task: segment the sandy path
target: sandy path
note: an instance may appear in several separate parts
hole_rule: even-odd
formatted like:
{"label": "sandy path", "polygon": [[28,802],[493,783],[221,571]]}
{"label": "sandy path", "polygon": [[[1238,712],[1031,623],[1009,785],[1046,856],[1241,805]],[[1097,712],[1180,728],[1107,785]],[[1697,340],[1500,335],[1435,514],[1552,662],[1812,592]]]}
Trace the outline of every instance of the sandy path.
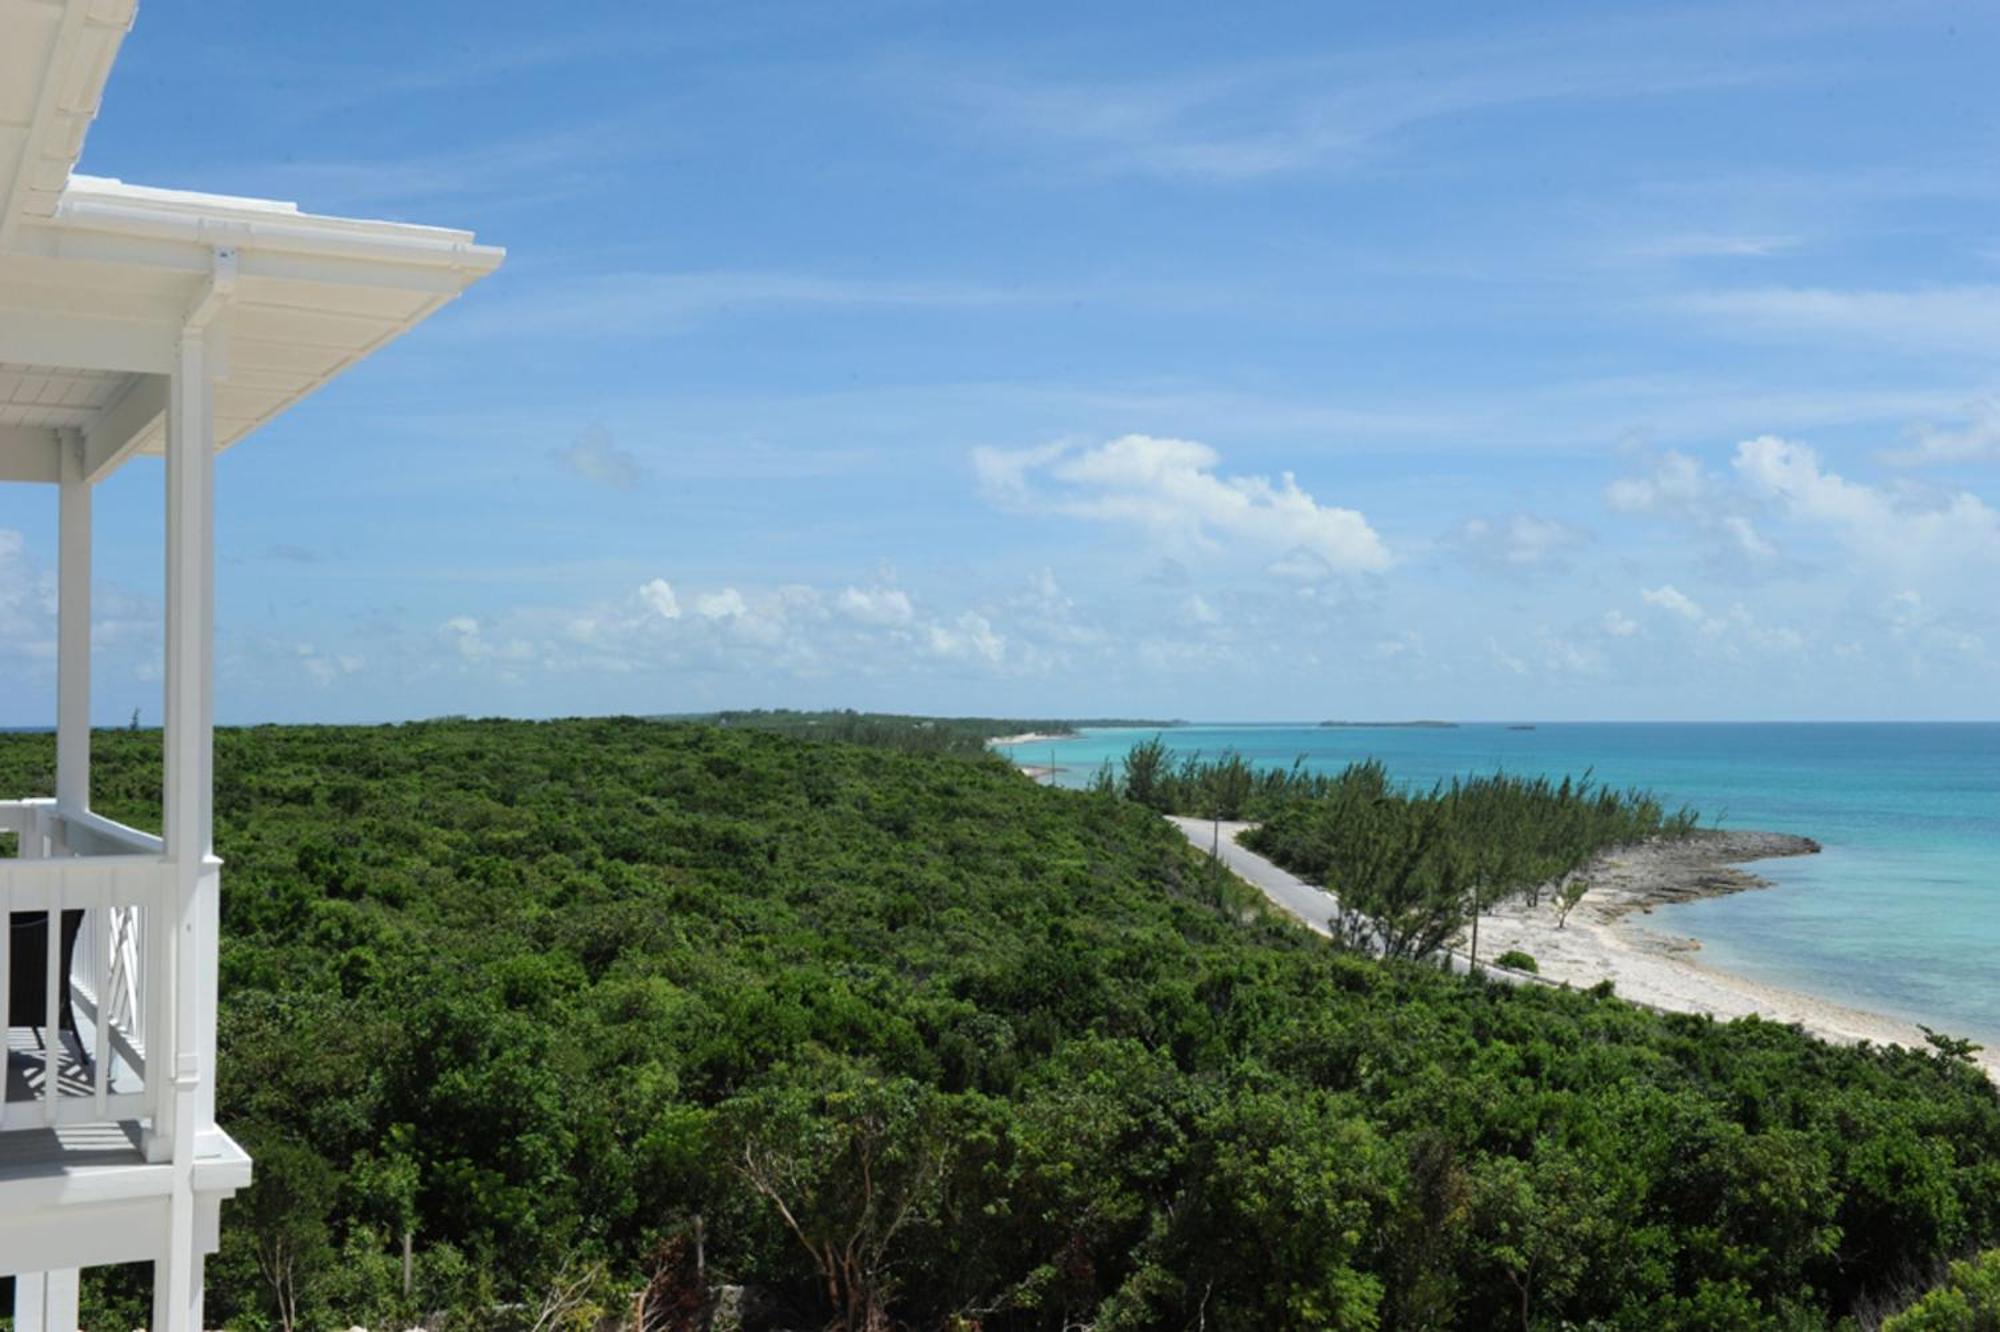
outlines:
{"label": "sandy path", "polygon": [[[1763,887],[1764,881],[1737,866],[1746,860],[1818,850],[1809,840],[1778,834],[1714,834],[1690,843],[1634,847],[1607,854],[1588,869],[1594,886],[1559,929],[1555,903],[1546,895],[1537,909],[1520,900],[1481,917],[1478,931],[1482,959],[1516,948],[1535,957],[1543,979],[1584,988],[1610,979],[1618,996],[1661,1009],[1710,1015],[1726,1020],[1753,1015],[1797,1027],[1838,1044],[1862,1041],[1926,1048],[1924,1035],[1913,1023],[1702,965],[1695,940],[1658,931],[1645,924],[1650,908],[1662,903]],[[1234,841],[1250,824],[1223,823],[1221,852],[1225,863],[1283,909],[1324,934],[1333,898]],[[1198,849],[1209,851],[1213,834],[1209,821],[1176,817],[1172,820]],[[2000,1080],[2000,1052],[1984,1049],[1976,1058],[1989,1074]]]}

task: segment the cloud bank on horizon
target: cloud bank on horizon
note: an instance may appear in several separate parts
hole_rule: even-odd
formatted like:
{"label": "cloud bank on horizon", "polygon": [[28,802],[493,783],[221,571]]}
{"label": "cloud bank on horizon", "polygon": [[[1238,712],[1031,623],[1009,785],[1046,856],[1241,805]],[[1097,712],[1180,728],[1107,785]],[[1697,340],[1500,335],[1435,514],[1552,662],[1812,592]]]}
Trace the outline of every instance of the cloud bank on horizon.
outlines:
{"label": "cloud bank on horizon", "polygon": [[[120,77],[182,87],[227,134],[190,139],[114,86],[84,161],[91,171],[299,199],[306,207],[473,225],[513,255],[488,286],[227,457],[220,469],[220,712],[230,721],[845,705],[936,712],[1254,717],[1991,717],[2000,676],[2000,234],[1978,118],[2000,18],[1958,5],[1554,7],[1527,21],[1482,5],[1275,14],[1253,31],[1195,3],[967,13],[949,27],[905,6],[562,16],[537,5],[480,6],[494,40],[475,57],[453,43],[455,1],[258,21],[245,9],[222,46],[161,14],[134,31]],[[105,722],[159,715],[158,471],[120,474],[100,494],[96,710]],[[0,726],[53,719],[54,501],[18,486],[0,492]]]}

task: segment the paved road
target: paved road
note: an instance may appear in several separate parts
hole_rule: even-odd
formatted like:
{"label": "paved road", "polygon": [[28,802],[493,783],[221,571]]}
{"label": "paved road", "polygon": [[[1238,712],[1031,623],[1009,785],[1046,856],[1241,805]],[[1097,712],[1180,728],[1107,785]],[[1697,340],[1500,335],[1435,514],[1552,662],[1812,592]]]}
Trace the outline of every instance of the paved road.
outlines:
{"label": "paved road", "polygon": [[[1320,934],[1331,936],[1327,923],[1338,907],[1334,895],[1305,881],[1262,856],[1236,843],[1236,836],[1254,825],[1246,822],[1221,822],[1219,845],[1214,821],[1170,814],[1166,817],[1202,852],[1217,851],[1225,866],[1240,878],[1258,888],[1270,901]],[[1490,962],[1481,964],[1481,975],[1515,984],[1557,984],[1539,975],[1491,966]],[[1465,975],[1471,969],[1468,957],[1453,950],[1446,955],[1452,972]]]}
{"label": "paved road", "polygon": [[[1338,907],[1332,894],[1305,881],[1262,856],[1237,844],[1236,837],[1254,824],[1225,821],[1220,824],[1219,855],[1224,864],[1240,878],[1261,890],[1272,902],[1320,934],[1331,935],[1327,923]],[[1210,820],[1171,815],[1167,816],[1199,850],[1207,852],[1216,847],[1215,824]]]}

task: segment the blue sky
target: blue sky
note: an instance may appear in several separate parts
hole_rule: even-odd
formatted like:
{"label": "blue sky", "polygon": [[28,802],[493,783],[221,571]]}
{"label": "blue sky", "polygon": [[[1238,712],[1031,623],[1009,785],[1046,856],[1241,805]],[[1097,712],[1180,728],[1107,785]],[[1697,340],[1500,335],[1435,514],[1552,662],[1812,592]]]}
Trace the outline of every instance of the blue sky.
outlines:
{"label": "blue sky", "polygon": [[[830,706],[1043,715],[1629,718],[1993,717],[2000,644],[2000,181],[1999,16],[1969,4],[1580,5],[747,3],[650,5],[354,4],[314,7],[146,0],[86,149],[84,169],[143,183],[294,199],[310,210],[470,226],[511,251],[506,268],[432,321],[221,460],[219,714],[232,721]],[[97,714],[158,720],[159,468],[143,463],[100,492]],[[0,656],[0,725],[50,721],[54,495],[0,489]]]}

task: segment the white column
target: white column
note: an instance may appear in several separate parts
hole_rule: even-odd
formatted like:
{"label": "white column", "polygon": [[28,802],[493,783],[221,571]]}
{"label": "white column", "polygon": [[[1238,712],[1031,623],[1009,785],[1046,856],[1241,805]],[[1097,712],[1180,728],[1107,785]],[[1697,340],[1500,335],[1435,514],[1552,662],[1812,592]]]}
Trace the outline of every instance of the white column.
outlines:
{"label": "white column", "polygon": [[61,476],[59,498],[58,623],[58,757],[56,797],[60,813],[84,813],[90,806],[91,594],[92,567],[92,487],[85,474],[84,441],[79,432],[65,431],[61,444]]}
{"label": "white column", "polygon": [[213,1071],[204,1065],[204,1004],[212,1004],[207,952],[217,944],[202,922],[215,920],[214,904],[202,901],[218,888],[212,857],[213,432],[213,391],[206,334],[193,326],[182,336],[171,386],[166,445],[166,611],[164,809],[165,850],[174,870],[174,893],[166,913],[174,931],[171,959],[172,1014],[162,1027],[171,1034],[169,1051],[159,1067],[172,1078],[155,1124],[154,1150],[167,1147],[175,1174],[166,1250],[155,1267],[153,1332],[201,1332],[201,1257],[197,1245],[192,1174],[200,1092]]}
{"label": "white column", "polygon": [[76,1268],[35,1274],[22,1274],[16,1277],[14,1321],[15,1332],[77,1332],[80,1324],[80,1273]]}

